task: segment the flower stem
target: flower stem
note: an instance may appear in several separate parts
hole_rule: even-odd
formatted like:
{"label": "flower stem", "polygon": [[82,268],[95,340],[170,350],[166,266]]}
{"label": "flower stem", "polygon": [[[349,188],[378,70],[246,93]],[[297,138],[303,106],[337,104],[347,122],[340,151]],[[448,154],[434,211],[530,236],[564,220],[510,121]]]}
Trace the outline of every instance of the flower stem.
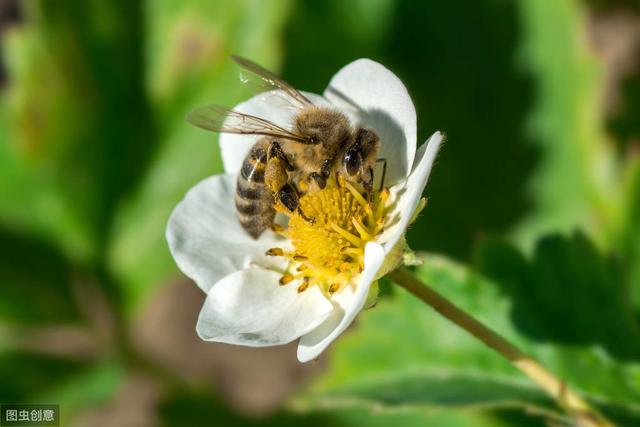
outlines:
{"label": "flower stem", "polygon": [[425,285],[406,268],[401,268],[388,275],[392,280],[429,305],[443,316],[463,329],[504,357],[545,391],[563,408],[576,419],[577,425],[587,427],[616,427],[612,423],[602,416],[585,401],[567,386],[567,384],[556,377],[544,367],[513,344],[456,306],[429,286]]}

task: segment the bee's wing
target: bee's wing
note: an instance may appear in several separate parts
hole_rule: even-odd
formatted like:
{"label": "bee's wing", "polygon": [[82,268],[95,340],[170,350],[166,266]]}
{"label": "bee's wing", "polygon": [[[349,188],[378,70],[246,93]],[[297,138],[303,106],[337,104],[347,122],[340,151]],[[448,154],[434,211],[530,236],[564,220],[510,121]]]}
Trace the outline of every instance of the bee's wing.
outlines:
{"label": "bee's wing", "polygon": [[311,101],[299,91],[278,76],[255,63],[245,58],[233,55],[232,59],[242,67],[243,71],[241,75],[241,81],[253,90],[258,92],[273,91],[281,92],[281,98],[283,98],[295,107],[299,108],[308,105],[312,105]]}
{"label": "bee's wing", "polygon": [[210,104],[205,106],[199,107],[190,112],[187,116],[187,121],[198,127],[216,132],[227,133],[269,136],[303,142],[307,142],[307,138],[290,131],[267,120],[254,116],[238,112],[219,105]]}

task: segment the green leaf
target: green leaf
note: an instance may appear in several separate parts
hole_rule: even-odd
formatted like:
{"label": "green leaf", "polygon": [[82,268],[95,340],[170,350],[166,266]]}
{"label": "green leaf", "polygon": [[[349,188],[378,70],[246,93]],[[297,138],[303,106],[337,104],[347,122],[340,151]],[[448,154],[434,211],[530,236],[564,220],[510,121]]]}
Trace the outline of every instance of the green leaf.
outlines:
{"label": "green leaf", "polygon": [[177,270],[171,257],[164,237],[166,224],[172,210],[190,187],[206,177],[223,171],[214,134],[192,126],[183,119],[188,111],[200,105],[213,102],[232,106],[250,97],[240,83],[237,68],[228,57],[233,53],[249,57],[273,69],[278,48],[277,40],[286,14],[287,3],[283,1],[265,3],[256,1],[218,2],[191,0],[182,2],[165,1],[149,2],[148,27],[148,53],[150,91],[156,107],[155,116],[160,125],[159,136],[160,149],[139,190],[124,204],[119,212],[109,256],[110,266],[121,281],[133,308],[155,286],[177,276]]}
{"label": "green leaf", "polygon": [[81,362],[22,352],[5,352],[0,354],[0,393],[0,401],[16,403],[42,403],[33,401],[32,397],[36,395],[61,384],[71,375],[79,373],[86,365]]}
{"label": "green leaf", "polygon": [[61,419],[68,421],[84,409],[104,404],[110,400],[115,394],[124,377],[124,372],[121,366],[112,361],[101,361],[95,364],[88,361],[66,359],[28,352],[1,352],[0,357],[0,401],[4,403],[22,403],[29,404],[50,403],[60,405]]}
{"label": "green leaf", "polygon": [[543,393],[524,381],[515,380],[506,376],[502,377],[482,374],[477,372],[467,372],[441,368],[424,367],[419,369],[414,367],[393,372],[367,376],[357,383],[341,386],[332,392],[330,397],[323,398],[323,404],[332,404],[339,407],[345,400],[354,399],[392,408],[398,406],[406,407],[445,408],[458,409],[462,407],[507,408],[513,405],[535,404],[541,407],[552,407],[551,402]]}
{"label": "green leaf", "polygon": [[[168,397],[162,404],[159,411],[163,426],[192,426],[208,425],[214,420],[219,425],[232,425],[238,427],[276,426],[281,427],[295,426],[320,427],[328,426],[343,427],[385,427],[391,425],[414,427],[427,425],[431,427],[504,427],[511,425],[538,427],[545,426],[540,420],[531,416],[524,417],[511,411],[426,411],[414,408],[406,407],[390,411],[360,403],[353,403],[347,407],[333,406],[329,405],[312,409],[299,407],[297,411],[284,411],[267,418],[248,418],[233,413],[206,395],[188,393]],[[515,424],[506,423],[508,419]]]}
{"label": "green leaf", "polygon": [[[360,315],[358,326],[338,340],[330,356],[329,371],[313,384],[307,395],[295,402],[309,409],[326,405],[348,407],[355,402],[392,410],[408,406],[429,411],[445,409],[492,408],[535,408],[543,413],[555,416],[559,415],[552,402],[525,377],[505,360],[406,292],[400,291],[391,297],[381,300],[377,307]],[[425,265],[416,271],[418,276],[463,309],[531,354],[549,369],[623,425],[631,426],[640,421],[640,409],[636,403],[640,397],[640,365],[615,361],[594,346],[578,345],[539,345],[517,331],[510,322],[511,303],[502,293],[501,286],[444,258],[427,255]]]}
{"label": "green leaf", "polygon": [[59,250],[40,238],[31,238],[13,233],[0,227],[0,321],[25,324],[45,324],[51,322],[68,322],[78,320],[80,316],[73,297],[72,286],[72,269],[69,261]]}
{"label": "green leaf", "polygon": [[115,396],[125,377],[125,372],[121,366],[113,361],[107,360],[90,365],[79,371],[67,376],[63,381],[35,394],[32,399],[39,402],[54,402],[60,406],[60,418],[67,421],[84,410],[106,404]]}
{"label": "green leaf", "polygon": [[627,279],[631,296],[636,312],[640,317],[640,155],[634,154],[628,158],[625,170],[623,205],[619,229],[617,230],[616,237],[617,244],[621,255],[628,269],[627,275]]}
{"label": "green leaf", "polygon": [[103,250],[109,235],[113,213],[119,199],[134,188],[152,152],[155,140],[148,103],[144,92],[141,35],[142,26],[142,1],[115,1],[111,2],[74,0],[54,4],[45,0],[24,3],[25,21],[7,41],[7,58],[10,83],[2,97],[1,121],[8,124],[8,146],[2,150],[0,163],[7,163],[10,168],[0,170],[0,178],[11,191],[0,193],[0,217],[29,229],[53,236],[71,257],[90,262]]}
{"label": "green leaf", "polygon": [[483,272],[494,279],[513,302],[511,313],[514,323],[525,336],[537,341],[587,345],[596,343],[607,349],[615,358],[640,360],[640,326],[635,316],[621,263],[612,257],[606,258],[579,232],[568,238],[557,235],[546,237],[537,244],[532,259],[528,260],[514,247],[499,241],[485,241],[479,250],[479,261]]}
{"label": "green leaf", "polygon": [[619,84],[618,90],[621,92],[620,99],[616,108],[608,122],[608,128],[615,136],[621,151],[624,153],[632,147],[634,139],[636,142],[640,136],[640,124],[637,119],[640,115],[640,70],[625,79]]}
{"label": "green leaf", "polygon": [[533,212],[518,228],[516,234],[519,241],[531,248],[539,236],[554,231],[571,231],[579,225],[600,243],[605,241],[616,197],[616,166],[612,149],[605,136],[600,104],[604,77],[602,67],[586,47],[585,39],[587,13],[585,6],[577,0],[560,1],[550,0],[526,0],[519,2],[524,38],[522,57],[525,66],[535,78],[539,92],[530,125],[530,138],[539,145],[542,155],[532,183],[531,194],[534,206]]}
{"label": "green leaf", "polygon": [[[67,202],[54,181],[49,178],[50,172],[45,170],[38,172],[39,165],[34,164],[25,151],[33,150],[25,139],[34,139],[25,130],[22,137],[16,135],[17,117],[15,113],[10,114],[8,105],[14,92],[13,87],[0,94],[0,220],[3,224],[22,229],[31,234],[36,234],[59,244],[69,256],[76,258],[88,258],[92,250],[89,231]],[[7,43],[20,39],[23,43],[22,33],[4,38]]]}

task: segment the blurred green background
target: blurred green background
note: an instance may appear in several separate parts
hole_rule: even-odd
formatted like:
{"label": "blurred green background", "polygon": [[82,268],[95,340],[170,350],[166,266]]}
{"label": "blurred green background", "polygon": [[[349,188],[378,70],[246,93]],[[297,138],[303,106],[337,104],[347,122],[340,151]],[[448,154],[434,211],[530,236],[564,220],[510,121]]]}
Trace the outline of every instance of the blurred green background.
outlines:
{"label": "blurred green background", "polygon": [[425,263],[416,273],[467,310],[523,347],[621,426],[640,426],[640,9],[636,1],[500,0],[207,1],[203,0],[0,0],[0,403],[60,403],[63,426],[345,426],[423,426],[482,427],[572,425],[560,409],[510,365],[398,289],[386,284],[382,299],[316,363],[299,365],[293,345],[259,350],[199,342],[193,330],[204,295],[175,268],[163,237],[170,211],[194,183],[222,170],[215,136],[188,125],[183,118],[192,107],[211,102],[232,106],[248,97],[228,56],[238,53],[277,71],[299,88],[320,93],[340,66],[365,56],[383,63],[403,80],[417,105],[419,142],[438,129],[449,135],[426,190],[430,203],[407,237],[413,248],[424,252]]}

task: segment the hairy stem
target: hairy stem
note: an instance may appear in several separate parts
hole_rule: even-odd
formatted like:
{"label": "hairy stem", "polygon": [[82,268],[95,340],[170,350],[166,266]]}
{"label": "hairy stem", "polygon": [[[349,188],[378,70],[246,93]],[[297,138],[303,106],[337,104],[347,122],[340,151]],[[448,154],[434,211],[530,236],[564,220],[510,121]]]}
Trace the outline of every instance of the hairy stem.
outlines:
{"label": "hairy stem", "polygon": [[456,306],[429,286],[424,284],[405,268],[401,268],[388,275],[392,280],[429,305],[439,313],[478,339],[511,362],[517,368],[544,390],[563,408],[576,419],[578,427],[616,427],[595,410],[585,401],[568,387],[566,383],[556,377],[544,367],[513,344]]}

